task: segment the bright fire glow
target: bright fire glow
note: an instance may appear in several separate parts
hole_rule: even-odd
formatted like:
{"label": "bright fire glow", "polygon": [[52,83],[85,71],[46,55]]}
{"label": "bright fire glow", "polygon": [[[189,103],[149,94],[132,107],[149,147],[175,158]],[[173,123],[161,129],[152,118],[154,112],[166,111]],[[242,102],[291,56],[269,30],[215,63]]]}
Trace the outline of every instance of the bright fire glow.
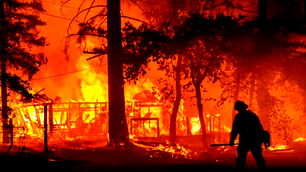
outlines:
{"label": "bright fire glow", "polygon": [[298,142],[306,141],[306,139],[302,137],[298,138],[293,141]]}
{"label": "bright fire glow", "polygon": [[284,150],[288,148],[288,147],[289,146],[285,145],[276,144],[276,145],[269,147],[269,150],[275,151],[276,150]]}

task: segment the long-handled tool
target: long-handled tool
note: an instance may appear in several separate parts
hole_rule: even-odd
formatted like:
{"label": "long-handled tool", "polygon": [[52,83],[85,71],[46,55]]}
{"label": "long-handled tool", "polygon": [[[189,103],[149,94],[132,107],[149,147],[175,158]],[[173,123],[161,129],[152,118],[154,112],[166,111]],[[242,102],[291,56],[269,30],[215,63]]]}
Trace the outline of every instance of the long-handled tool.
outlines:
{"label": "long-handled tool", "polygon": [[[217,146],[231,146],[231,144],[211,144],[210,146],[214,147]],[[239,144],[235,144],[233,146],[237,145]]]}

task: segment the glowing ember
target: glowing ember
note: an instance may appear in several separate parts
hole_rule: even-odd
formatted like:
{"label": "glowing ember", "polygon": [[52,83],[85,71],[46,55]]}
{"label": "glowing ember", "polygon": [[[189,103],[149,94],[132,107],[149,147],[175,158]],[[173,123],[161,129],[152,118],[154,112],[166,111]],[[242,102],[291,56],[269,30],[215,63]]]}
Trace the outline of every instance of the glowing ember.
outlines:
{"label": "glowing ember", "polygon": [[155,146],[151,146],[140,144],[133,142],[133,144],[138,145],[136,146],[141,147],[153,153],[149,156],[152,157],[157,156],[159,155],[155,155],[154,152],[161,152],[170,153],[173,159],[174,158],[183,158],[190,159],[194,158],[197,154],[197,153],[192,151],[181,145],[177,144],[174,146],[167,145],[161,144],[159,144]]}
{"label": "glowing ember", "polygon": [[269,150],[274,151],[287,151],[285,150],[293,151],[293,149],[290,149],[287,145],[283,145],[277,144],[275,145],[271,145],[273,146],[269,147]]}
{"label": "glowing ember", "polygon": [[182,146],[178,144],[175,145],[177,146],[165,146],[161,144],[154,149],[159,150],[167,152],[173,154],[174,156],[176,155],[180,155],[186,158],[192,159],[190,158],[194,157],[192,156],[192,152],[183,146]]}
{"label": "glowing ember", "polygon": [[306,139],[302,137],[298,138],[293,141],[298,142],[306,141]]}

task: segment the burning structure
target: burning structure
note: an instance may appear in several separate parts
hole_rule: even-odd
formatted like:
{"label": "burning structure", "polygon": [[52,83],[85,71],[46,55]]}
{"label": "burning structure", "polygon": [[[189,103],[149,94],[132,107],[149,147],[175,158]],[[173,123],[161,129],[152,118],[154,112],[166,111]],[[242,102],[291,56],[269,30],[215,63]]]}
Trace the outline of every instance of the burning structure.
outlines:
{"label": "burning structure", "polygon": [[[14,109],[14,118],[11,119],[14,126],[10,140],[15,140],[13,144],[19,147],[27,146],[37,149],[43,148],[45,134],[47,134],[48,140],[48,144],[52,146],[67,145],[71,142],[82,142],[86,141],[91,143],[84,147],[88,147],[106,144],[108,140],[108,107],[107,102],[68,102],[49,101],[41,103],[33,103],[19,106]],[[166,109],[171,107],[156,101],[156,98],[144,96],[140,95],[153,95],[146,90],[135,95],[133,101],[127,102],[126,115],[129,128],[130,138],[139,141],[158,142],[163,143],[168,142],[167,138],[168,134],[167,127],[169,119],[164,119],[169,113]],[[207,120],[207,130],[210,134],[213,142],[222,141],[226,131],[221,128],[221,123],[220,114],[214,115],[207,115],[205,119]],[[199,134],[200,126],[198,119],[196,117],[186,118],[180,121],[178,131],[179,136],[192,137],[190,136]]]}

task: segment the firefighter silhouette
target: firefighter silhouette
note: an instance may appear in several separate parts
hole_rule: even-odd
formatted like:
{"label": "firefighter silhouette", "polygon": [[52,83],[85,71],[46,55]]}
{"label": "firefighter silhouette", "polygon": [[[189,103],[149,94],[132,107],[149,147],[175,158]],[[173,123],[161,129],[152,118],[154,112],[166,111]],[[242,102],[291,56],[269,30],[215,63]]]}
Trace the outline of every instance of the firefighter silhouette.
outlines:
{"label": "firefighter silhouette", "polygon": [[258,117],[255,113],[248,109],[248,105],[243,102],[244,101],[237,100],[234,105],[234,109],[238,111],[234,119],[230,137],[230,145],[233,146],[236,138],[239,133],[239,143],[237,148],[237,152],[238,156],[236,160],[236,164],[237,168],[245,168],[246,160],[248,152],[250,151],[256,161],[257,167],[261,169],[266,167],[266,163],[264,158],[262,154],[262,143],[264,143],[267,149],[270,143],[270,136],[268,132],[264,130],[260,121]]}

